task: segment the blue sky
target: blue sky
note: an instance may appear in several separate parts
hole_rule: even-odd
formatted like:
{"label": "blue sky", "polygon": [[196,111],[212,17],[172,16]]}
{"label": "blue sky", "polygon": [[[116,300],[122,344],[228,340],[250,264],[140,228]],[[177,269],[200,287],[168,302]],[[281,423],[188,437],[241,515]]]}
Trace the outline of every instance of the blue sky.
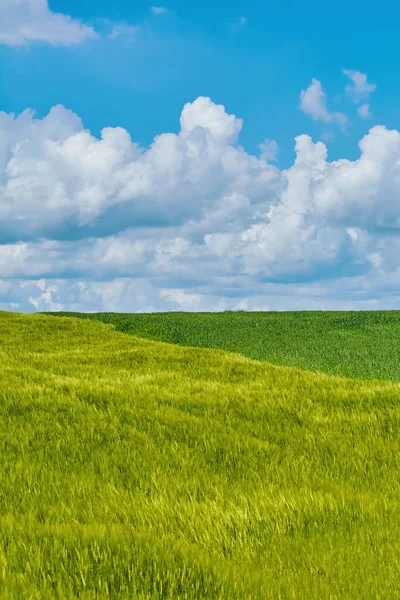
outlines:
{"label": "blue sky", "polygon": [[[345,98],[335,103],[336,96],[342,96],[346,81],[342,73],[343,68],[366,72],[370,80],[378,83],[378,92],[373,98],[374,119],[391,127],[399,127],[396,97],[396,85],[393,69],[400,57],[397,26],[400,8],[392,2],[389,19],[374,4],[339,2],[329,15],[319,2],[310,1],[305,4],[294,2],[267,3],[263,2],[174,2],[168,4],[168,13],[154,16],[147,2],[138,1],[129,3],[121,1],[82,2],[57,0],[50,2],[50,8],[83,20],[104,31],[105,21],[126,23],[139,28],[136,35],[121,37],[112,40],[102,37],[72,48],[61,48],[40,44],[19,48],[1,48],[1,76],[2,110],[18,112],[31,105],[43,116],[54,104],[61,103],[79,114],[88,128],[97,133],[105,125],[121,125],[144,143],[149,143],[160,131],[177,131],[179,113],[184,103],[204,94],[225,105],[229,111],[243,118],[245,123],[241,141],[252,152],[265,137],[276,139],[280,147],[280,161],[284,167],[293,159],[293,137],[306,132],[319,138],[325,129],[321,124],[312,122],[298,110],[299,91],[309,85],[312,78],[320,79],[332,107],[354,115],[354,108]],[[350,158],[357,156],[357,141],[371,124],[353,118],[349,134],[343,135],[334,128],[335,139],[328,148],[333,159],[345,154]],[[240,25],[241,16],[246,18],[246,24]]]}
{"label": "blue sky", "polygon": [[[399,26],[400,6],[391,2],[383,11],[379,4],[340,1],[330,8],[318,2],[171,2],[154,7],[143,1],[7,0],[0,7],[0,104],[4,159],[0,166],[0,261],[6,265],[0,273],[0,303],[27,311],[37,308],[123,309],[127,310],[252,308],[310,308],[397,307],[397,235],[399,95],[396,68],[400,58]],[[103,128],[119,128],[99,142]],[[147,150],[157,135],[158,143]]]}

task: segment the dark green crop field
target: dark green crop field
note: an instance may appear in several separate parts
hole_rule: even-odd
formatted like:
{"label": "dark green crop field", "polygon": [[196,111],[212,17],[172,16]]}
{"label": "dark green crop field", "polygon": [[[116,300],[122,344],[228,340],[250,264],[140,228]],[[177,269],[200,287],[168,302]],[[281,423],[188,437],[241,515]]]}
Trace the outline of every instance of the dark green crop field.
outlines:
{"label": "dark green crop field", "polygon": [[[259,358],[291,363],[296,361],[315,369],[350,370],[356,371],[397,380],[396,341],[396,312],[377,315],[278,315],[257,314],[120,316],[101,316],[131,333],[172,339],[192,347],[129,336],[98,320],[0,313],[0,599],[230,600],[400,599],[400,387],[398,381],[346,378],[253,360],[243,354],[260,353]],[[196,344],[230,347],[242,354],[192,346]],[[362,340],[375,350],[370,358]]]}
{"label": "dark green crop field", "polygon": [[238,352],[250,358],[267,361],[286,366],[293,366],[308,370],[315,370],[343,376],[370,379],[384,379],[400,381],[400,311],[371,311],[367,312],[304,312],[280,313],[252,312],[123,314],[107,313],[86,314],[68,313],[64,315],[95,319],[112,324],[120,331],[151,339],[184,345],[217,348]]}

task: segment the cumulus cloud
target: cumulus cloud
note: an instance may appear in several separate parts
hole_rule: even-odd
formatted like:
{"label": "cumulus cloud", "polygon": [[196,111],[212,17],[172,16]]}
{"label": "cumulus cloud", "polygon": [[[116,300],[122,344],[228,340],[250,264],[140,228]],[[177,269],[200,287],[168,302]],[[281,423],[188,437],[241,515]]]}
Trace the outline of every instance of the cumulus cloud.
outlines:
{"label": "cumulus cloud", "polygon": [[51,11],[47,0],[0,0],[0,44],[12,46],[20,46],[30,42],[42,42],[54,45],[62,45],[67,46],[81,43],[89,38],[94,38],[96,34],[92,27],[85,25],[80,21],[67,15]]}
{"label": "cumulus cloud", "polygon": [[360,143],[361,156],[357,161],[341,160],[328,163],[326,146],[321,142],[313,143],[309,136],[303,135],[296,138],[296,159],[294,165],[284,172],[286,186],[280,197],[280,202],[272,206],[265,217],[241,232],[239,236],[226,232],[206,235],[205,241],[212,252],[236,265],[241,272],[254,276],[264,276],[272,279],[300,277],[311,278],[351,272],[360,272],[369,267],[366,256],[378,245],[383,246],[398,236],[397,230],[400,226],[400,216],[397,198],[400,191],[400,169],[394,165],[400,163],[400,134],[396,131],[389,131],[382,127],[374,127]]}
{"label": "cumulus cloud", "polygon": [[104,128],[99,139],[83,128],[80,118],[59,105],[40,120],[29,110],[18,116],[0,114],[0,306],[25,310],[64,308],[70,310],[194,310],[312,308],[342,308],[390,306],[396,306],[400,270],[397,257],[400,253],[400,132],[375,126],[360,141],[358,159],[329,161],[326,145],[302,134],[295,139],[296,160],[284,171],[269,163],[277,152],[276,144],[267,140],[260,146],[261,156],[249,155],[238,143],[243,121],[202,96],[183,107],[178,134],[163,133],[147,148],[140,148],[123,128]]}
{"label": "cumulus cloud", "polygon": [[300,109],[314,120],[329,123],[336,122],[343,127],[347,124],[347,116],[340,112],[329,112],[326,105],[326,95],[322,88],[320,81],[316,79],[312,79],[312,82],[306,90],[302,90],[300,94]]}
{"label": "cumulus cloud", "polygon": [[0,198],[0,231],[6,239],[28,239],[42,236],[59,237],[67,236],[84,237],[117,232],[123,227],[143,225],[170,225],[204,217],[234,194],[244,193],[254,202],[269,202],[275,185],[279,185],[280,175],[277,169],[246,153],[235,144],[243,123],[207,98],[200,98],[184,107],[181,117],[181,130],[178,135],[166,133],[158,136],[147,151],[134,144],[126,130],[119,128],[104,128],[99,140],[86,131],[77,117],[62,107],[56,107],[42,120],[37,120],[30,111],[16,117],[0,113]]}

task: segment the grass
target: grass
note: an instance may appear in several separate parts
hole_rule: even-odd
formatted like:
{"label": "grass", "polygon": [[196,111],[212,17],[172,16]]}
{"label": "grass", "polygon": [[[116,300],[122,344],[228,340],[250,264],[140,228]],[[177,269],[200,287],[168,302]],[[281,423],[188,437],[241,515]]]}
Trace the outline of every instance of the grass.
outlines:
{"label": "grass", "polygon": [[78,313],[56,313],[52,314],[94,319],[113,324],[117,330],[155,340],[190,346],[217,348],[238,352],[250,358],[268,361],[281,365],[319,371],[341,376],[371,379],[400,380],[400,311],[363,311],[357,312],[305,312],[279,313],[255,312],[195,313],[119,314],[111,313],[82,314]]}
{"label": "grass", "polygon": [[98,321],[0,313],[0,358],[2,379],[0,391],[0,598],[5,599],[85,598],[206,600],[400,598],[400,438],[400,389],[398,383],[339,378],[260,362],[216,349],[189,348],[128,336]]}

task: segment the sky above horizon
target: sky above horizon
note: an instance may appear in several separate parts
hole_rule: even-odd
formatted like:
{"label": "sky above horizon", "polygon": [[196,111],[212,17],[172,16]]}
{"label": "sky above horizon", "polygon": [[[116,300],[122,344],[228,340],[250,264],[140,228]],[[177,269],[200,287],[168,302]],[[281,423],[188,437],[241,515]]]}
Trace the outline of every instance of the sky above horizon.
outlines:
{"label": "sky above horizon", "polygon": [[199,310],[400,309],[399,229],[400,225],[400,87],[395,73],[400,55],[399,6],[392,1],[383,11],[379,5],[339,0],[329,12],[314,0],[301,4],[288,0],[272,5],[259,1],[184,2],[175,0],[156,7],[139,0],[131,3],[105,0],[0,0],[0,308],[25,311],[45,310],[118,311]]}

